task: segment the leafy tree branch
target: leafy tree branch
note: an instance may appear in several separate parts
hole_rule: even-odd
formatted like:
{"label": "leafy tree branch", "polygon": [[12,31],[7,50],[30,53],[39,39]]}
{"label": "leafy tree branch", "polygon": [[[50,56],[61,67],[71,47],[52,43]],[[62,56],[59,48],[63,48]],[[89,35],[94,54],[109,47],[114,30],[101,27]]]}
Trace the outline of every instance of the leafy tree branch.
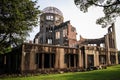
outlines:
{"label": "leafy tree branch", "polygon": [[88,8],[92,6],[100,7],[103,8],[103,11],[104,13],[106,15],[96,20],[96,23],[102,25],[102,27],[106,27],[110,25],[115,22],[116,18],[120,16],[120,0],[74,0],[75,4],[80,10],[84,12],[88,12]]}

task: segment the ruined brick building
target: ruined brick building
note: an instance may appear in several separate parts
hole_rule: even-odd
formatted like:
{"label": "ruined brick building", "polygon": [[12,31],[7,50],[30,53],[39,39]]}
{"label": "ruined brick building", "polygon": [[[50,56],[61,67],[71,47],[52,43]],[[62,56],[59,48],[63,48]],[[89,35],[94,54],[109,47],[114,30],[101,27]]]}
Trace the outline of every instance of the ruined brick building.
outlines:
{"label": "ruined brick building", "polygon": [[105,66],[118,64],[118,55],[116,45],[115,26],[113,23],[108,29],[108,33],[102,37],[97,39],[87,39],[80,36],[80,40],[77,41],[76,36],[77,35],[76,28],[71,25],[70,21],[68,21],[64,22],[64,18],[62,12],[58,9],[54,7],[48,7],[44,9],[43,9],[42,13],[40,16],[40,30],[36,35],[34,39],[34,43],[23,43],[20,48],[14,50],[10,53],[2,55],[0,55],[0,72],[3,73],[20,72],[18,73],[37,72],[43,73],[42,72],[46,73],[46,72],[69,71],[80,71],[84,69],[87,69],[91,67],[98,68],[101,66]]}
{"label": "ruined brick building", "polygon": [[42,14],[40,16],[40,33],[39,31],[35,37],[35,43],[42,44],[56,45],[65,46],[75,46],[77,41],[76,38],[77,33],[76,32],[76,28],[71,25],[70,22],[70,21],[63,22],[64,20],[64,18],[62,12],[58,9],[54,7],[48,7],[44,9],[43,8]]}

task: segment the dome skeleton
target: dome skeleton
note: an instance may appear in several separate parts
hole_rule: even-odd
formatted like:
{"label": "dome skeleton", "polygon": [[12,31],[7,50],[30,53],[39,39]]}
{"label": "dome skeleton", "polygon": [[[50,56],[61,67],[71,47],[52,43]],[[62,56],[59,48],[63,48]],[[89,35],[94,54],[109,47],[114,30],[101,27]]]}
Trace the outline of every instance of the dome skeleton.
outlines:
{"label": "dome skeleton", "polygon": [[42,12],[45,13],[52,13],[57,14],[61,16],[63,16],[63,13],[58,9],[54,7],[47,7],[45,8],[44,8]]}

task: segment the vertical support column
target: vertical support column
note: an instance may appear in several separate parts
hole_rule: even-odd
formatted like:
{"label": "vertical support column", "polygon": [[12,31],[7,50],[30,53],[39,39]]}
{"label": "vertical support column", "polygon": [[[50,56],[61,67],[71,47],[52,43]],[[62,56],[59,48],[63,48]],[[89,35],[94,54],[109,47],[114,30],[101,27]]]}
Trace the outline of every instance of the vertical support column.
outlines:
{"label": "vertical support column", "polygon": [[74,68],[76,68],[76,53],[74,56]]}
{"label": "vertical support column", "polygon": [[60,69],[65,68],[64,61],[64,48],[59,48],[59,56],[60,54],[59,59],[59,67]]}
{"label": "vertical support column", "polygon": [[105,38],[105,46],[107,50],[106,51],[106,64],[109,65],[110,65],[110,54],[109,50],[110,52],[109,48],[110,44],[109,46],[109,35],[106,35]]}
{"label": "vertical support column", "polygon": [[25,62],[25,57],[26,53],[24,47],[25,49],[25,45],[23,43],[22,48],[22,53],[21,57],[22,55],[21,62],[21,72],[24,71],[25,67],[24,60]]}
{"label": "vertical support column", "polygon": [[55,68],[64,68],[64,48],[56,48],[56,52],[55,63]]}
{"label": "vertical support column", "polygon": [[35,53],[34,55],[35,51],[31,51],[29,56],[30,56],[29,60],[30,64],[29,66],[30,70],[35,70]]}
{"label": "vertical support column", "polygon": [[116,42],[116,37],[115,28],[115,24],[113,22],[112,27],[112,28],[113,33],[112,31],[113,35],[114,39],[113,37],[114,40],[114,45],[115,49],[117,49]]}
{"label": "vertical support column", "polygon": [[37,60],[37,64],[36,68],[39,68],[40,62],[39,64],[40,60],[40,54],[36,53],[39,55],[37,55],[38,59]]}
{"label": "vertical support column", "polygon": [[94,57],[94,61],[95,65],[94,63],[95,68],[97,66],[99,66],[99,55],[98,51],[95,51]]}
{"label": "vertical support column", "polygon": [[116,64],[118,64],[118,54],[117,51],[115,57],[116,55]]}
{"label": "vertical support column", "polygon": [[[117,49],[116,41],[116,37],[115,28],[115,24],[113,22],[112,27],[112,32],[113,30],[112,34],[113,38],[113,42],[114,44],[113,43],[115,50],[116,48]],[[116,64],[118,64],[118,55],[117,50],[116,51]]]}
{"label": "vertical support column", "polygon": [[49,61],[49,65],[50,69],[51,67],[52,61],[51,63],[52,59],[52,57],[51,59],[52,54],[48,54],[50,55],[49,58],[50,56]]}
{"label": "vertical support column", "polygon": [[6,55],[4,55],[4,59],[3,60],[5,65],[6,63]]}
{"label": "vertical support column", "polygon": [[88,62],[87,64],[88,60],[87,62],[88,59],[87,52],[85,49],[85,68],[89,67],[87,66]]}
{"label": "vertical support column", "polygon": [[110,59],[111,55],[110,57],[110,52],[108,50],[107,60],[107,64],[110,65],[111,63]]}
{"label": "vertical support column", "polygon": [[71,58],[69,53],[68,57],[68,61],[69,67],[68,65],[69,69],[71,64],[70,63],[70,58]]}
{"label": "vertical support column", "polygon": [[93,51],[93,55],[94,67],[96,67],[97,63],[97,57],[95,51]]}
{"label": "vertical support column", "polygon": [[97,54],[97,66],[99,66],[99,55],[98,50],[96,56]]}
{"label": "vertical support column", "polygon": [[81,58],[81,53],[79,49],[78,54],[78,67],[81,67],[81,61],[82,63]]}
{"label": "vertical support column", "polygon": [[79,67],[83,67],[83,61],[84,57],[83,59],[83,53],[81,53],[80,49],[78,55],[78,61],[79,59],[78,63],[79,61],[78,65]]}
{"label": "vertical support column", "polygon": [[55,59],[55,66],[53,67],[58,68],[59,68],[59,52],[58,48],[56,48]]}
{"label": "vertical support column", "polygon": [[44,69],[44,58],[45,54],[43,52],[42,54],[42,69]]}

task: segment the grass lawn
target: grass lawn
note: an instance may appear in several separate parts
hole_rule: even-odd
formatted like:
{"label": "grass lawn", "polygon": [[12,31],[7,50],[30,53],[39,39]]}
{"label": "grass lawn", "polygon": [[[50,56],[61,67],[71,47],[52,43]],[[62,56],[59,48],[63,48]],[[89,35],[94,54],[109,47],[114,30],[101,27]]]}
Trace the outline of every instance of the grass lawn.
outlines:
{"label": "grass lawn", "polygon": [[78,72],[70,73],[56,74],[52,74],[46,75],[48,74],[44,75],[35,76],[25,77],[14,77],[16,78],[9,77],[0,79],[1,80],[120,80],[120,65],[115,65],[117,66],[113,66],[106,68],[108,69],[98,70],[83,72]]}

